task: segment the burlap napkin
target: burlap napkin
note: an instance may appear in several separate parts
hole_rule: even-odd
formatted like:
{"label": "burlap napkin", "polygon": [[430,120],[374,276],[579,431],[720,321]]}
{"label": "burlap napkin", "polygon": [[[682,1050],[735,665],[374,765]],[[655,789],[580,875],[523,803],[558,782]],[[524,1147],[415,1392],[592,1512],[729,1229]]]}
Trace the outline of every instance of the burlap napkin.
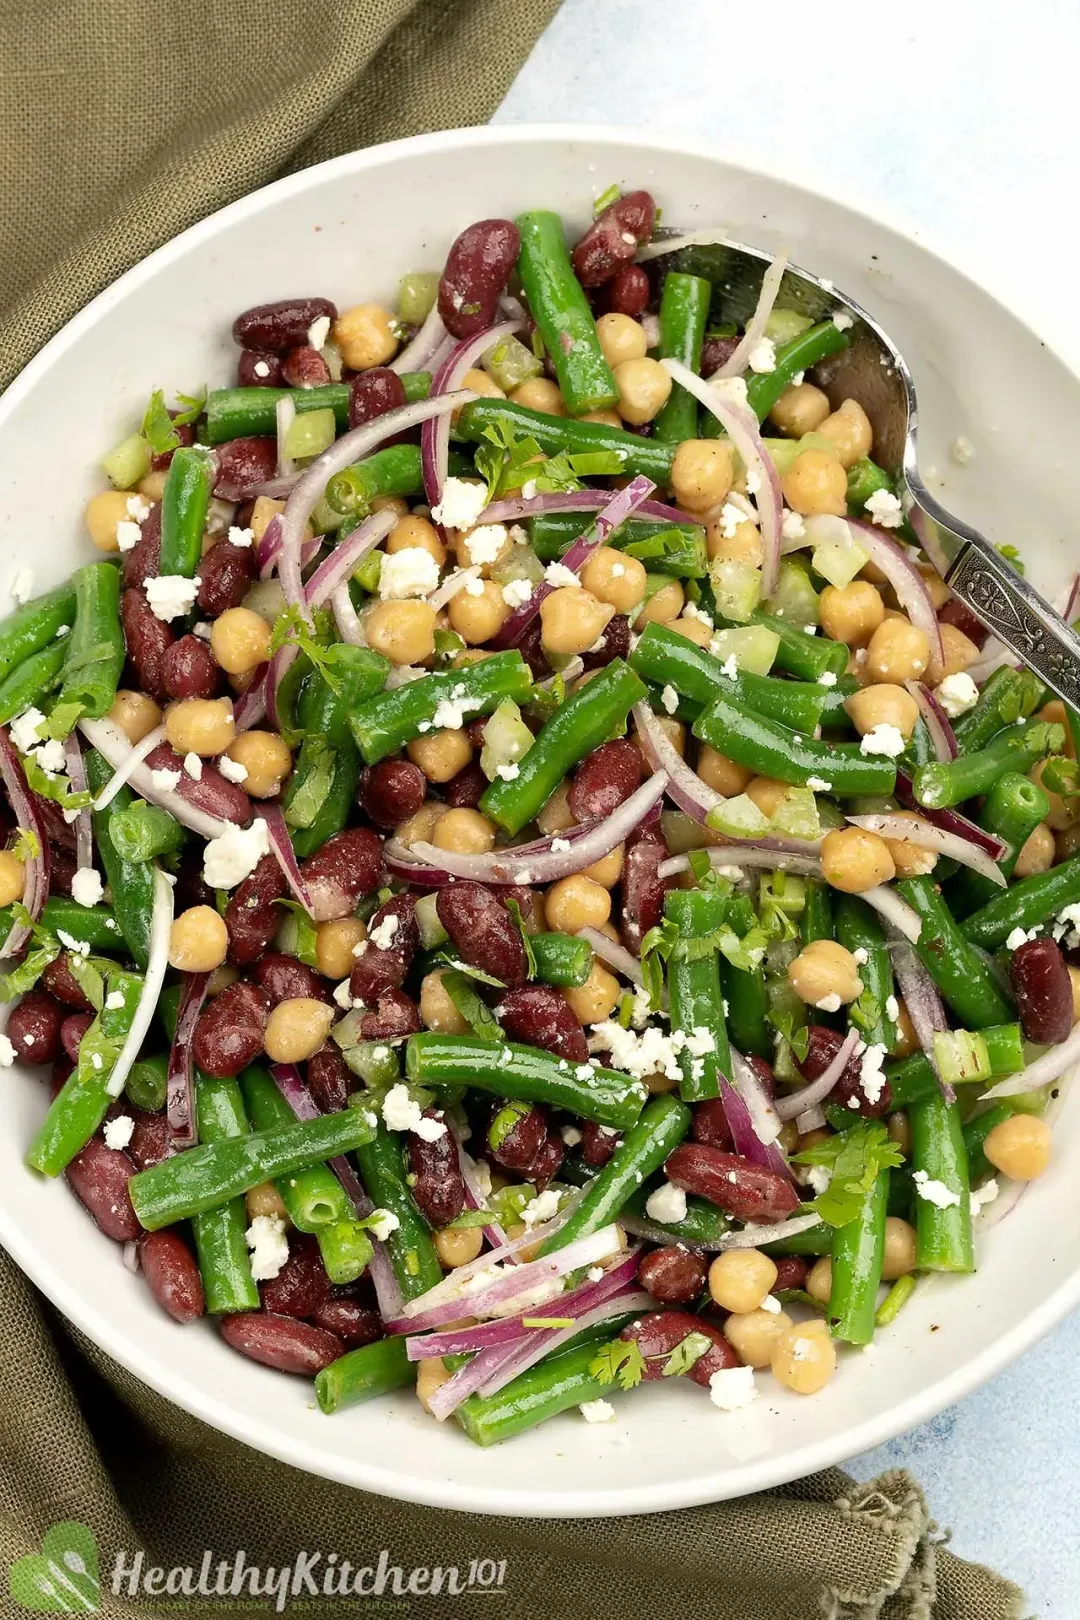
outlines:
{"label": "burlap napkin", "polygon": [[[563,1620],[676,1616],[687,1620],[1017,1620],[1025,1605],[1014,1585],[955,1557],[939,1545],[917,1482],[899,1471],[861,1487],[836,1470],[771,1493],[676,1514],[576,1523],[495,1519],[416,1508],[332,1486],[251,1452],[169,1405],[63,1323],[0,1252],[0,1605],[5,1616],[52,1608],[139,1620],[178,1609],[207,1615],[276,1608],[284,1569],[291,1587],[285,1612],[485,1615],[494,1596],[507,1620]],[[0,0],[0,144],[7,222],[0,243],[0,386],[6,385],[52,333],[119,273],[187,225],[278,175],[361,145],[489,117],[557,0],[119,0]],[[357,1596],[322,1596],[327,1569],[373,1569]],[[296,1557],[321,1548],[323,1561],[311,1568]],[[436,1566],[445,1572],[441,1593],[431,1596]],[[236,1574],[238,1554],[259,1576]],[[233,1599],[210,1592],[237,1584]]]}

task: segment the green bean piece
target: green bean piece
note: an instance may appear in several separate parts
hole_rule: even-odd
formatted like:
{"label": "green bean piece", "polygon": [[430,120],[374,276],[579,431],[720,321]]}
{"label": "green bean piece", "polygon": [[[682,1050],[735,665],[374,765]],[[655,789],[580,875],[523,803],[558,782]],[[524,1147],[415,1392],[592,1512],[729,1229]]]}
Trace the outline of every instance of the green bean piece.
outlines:
{"label": "green bean piece", "polygon": [[747,713],[727,697],[717,697],[693,727],[696,736],[729,758],[758,774],[805,787],[811,777],[830,783],[830,790],[839,796],[891,794],[895,786],[896,768],[892,759],[863,755],[856,744],[828,745],[757,714]]}
{"label": "green bean piece", "polygon": [[211,458],[201,446],[188,446],[175,449],[169,465],[162,497],[160,562],[157,572],[163,576],[180,576],[194,579],[202,553],[202,545],[213,482]]}
{"label": "green bean piece", "polygon": [[1030,932],[1080,899],[1080,856],[1073,856],[1055,867],[1020,880],[1004,891],[996,890],[994,898],[963,921],[962,932],[968,941],[986,950],[994,950],[1003,944],[1014,928],[1022,928]]}
{"label": "green bean piece", "polygon": [[875,1314],[874,1322],[875,1328],[883,1328],[891,1325],[913,1294],[917,1280],[914,1273],[906,1273],[897,1279],[891,1286],[885,1298]]}
{"label": "green bean piece", "polygon": [[0,681],[4,681],[33,655],[50,646],[58,637],[58,633],[65,625],[69,631],[75,619],[76,597],[73,581],[24,604],[0,621]]}
{"label": "green bean piece", "polygon": [[[631,518],[618,527],[605,543],[644,563],[650,573],[679,578],[703,579],[709,570],[704,527],[694,522],[668,523],[661,519]],[[545,563],[559,560],[582,531],[582,516],[575,513],[552,513],[533,517],[529,523],[531,543],[539,559]]]}
{"label": "green bean piece", "polygon": [[546,455],[613,452],[620,456],[624,475],[645,474],[661,487],[668,487],[675,446],[597,423],[547,415],[506,400],[482,398],[466,404],[458,417],[457,436],[469,443],[482,443],[486,432],[493,427],[503,430],[508,428],[520,436],[534,439]]}
{"label": "green bean piece", "polygon": [[[947,1103],[939,1091],[909,1105],[908,1116],[912,1137],[912,1164],[916,1182],[916,1265],[921,1270],[969,1272],[974,1270],[970,1182],[959,1105]],[[940,1198],[953,1198],[942,1208],[920,1190],[920,1181],[927,1190]]]}
{"label": "green bean piece", "polygon": [[[351,1221],[353,1214],[351,1203],[340,1182],[325,1163],[313,1163],[275,1179],[276,1186],[292,1222],[298,1229],[319,1236],[325,1227]],[[256,1131],[266,1132],[296,1124],[296,1115],[268,1072],[260,1067],[252,1066],[241,1072],[239,1086],[248,1118]]]}
{"label": "green bean piece", "polygon": [[316,1397],[320,1410],[327,1415],[415,1383],[420,1363],[408,1361],[405,1335],[389,1335],[375,1342],[347,1352],[318,1373],[314,1384]]}
{"label": "green bean piece", "polygon": [[846,669],[849,653],[845,645],[823,637],[809,634],[784,619],[759,609],[751,614],[749,623],[762,625],[771,630],[780,638],[775,658],[775,665],[797,679],[816,682],[824,675],[831,673],[841,677]]}
{"label": "green bean piece", "polygon": [[130,862],[149,861],[158,856],[178,852],[188,840],[189,835],[186,829],[165,811],[139,798],[115,814],[110,824],[113,843],[121,859]]}
{"label": "green bean piece", "polygon": [[372,1259],[373,1245],[364,1226],[355,1217],[319,1227],[316,1236],[322,1261],[330,1281],[336,1285],[346,1285],[360,1278]]}
{"label": "green bean piece", "polygon": [[1026,717],[1023,709],[1024,685],[1020,671],[1006,665],[993,672],[984,683],[975,704],[954,722],[953,729],[961,753],[970,753],[982,750],[1007,726],[1011,726]]}
{"label": "green bean piece", "polygon": [[[771,372],[752,376],[747,386],[747,402],[760,421],[764,419],[798,374],[807,370],[829,355],[849,346],[850,338],[829,319],[809,328],[784,343],[777,345],[775,369]],[[723,431],[717,420],[709,414],[702,425],[702,436],[712,437],[722,436]]]}
{"label": "green bean piece", "polygon": [[[772,1061],[775,1050],[775,1031],[769,1021],[769,998],[764,972],[761,967],[744,970],[735,967],[722,955],[719,962],[727,1025],[730,1038],[737,1050],[745,1055],[754,1054]],[[742,939],[757,922],[757,916],[747,896],[731,896],[725,920]]]}
{"label": "green bean piece", "polygon": [[[723,924],[726,906],[720,895],[699,890],[681,890],[668,893],[664,905],[664,918],[674,925],[678,937],[668,962],[667,982],[672,1035],[679,1031],[688,1041],[677,1054],[682,1076],[679,1091],[685,1103],[720,1096],[720,1076],[731,1077],[731,1061],[718,962],[719,953],[708,945],[708,939]],[[693,1048],[711,1042],[711,1050],[704,1053]]]}
{"label": "green bean piece", "polygon": [[[205,412],[206,443],[214,445],[240,437],[272,435],[276,433],[276,411],[278,400],[288,397],[299,414],[328,407],[333,409],[338,433],[344,433],[349,427],[349,384],[344,382],[297,389],[252,387],[223,388],[211,391],[207,397]],[[417,372],[401,376],[408,403],[425,398],[430,394],[431,373]]]}
{"label": "green bean piece", "polygon": [[880,1170],[870,1190],[865,1195],[856,1219],[835,1230],[832,1252],[832,1283],[828,1309],[828,1320],[834,1338],[850,1343],[867,1344],[873,1340],[877,1290],[881,1280],[885,1243],[885,1226],[889,1188],[889,1170]]}
{"label": "green bean piece", "polygon": [[841,945],[854,954],[859,951],[859,973],[864,990],[851,1010],[852,1015],[858,1010],[866,1019],[865,1023],[859,1020],[859,1028],[867,1045],[882,1044],[890,1053],[898,1043],[899,1033],[896,1021],[888,1012],[888,1004],[895,995],[894,978],[884,933],[875,915],[865,902],[852,895],[842,895],[837,904],[835,936],[824,934],[817,937],[835,937]]}
{"label": "green bean piece", "polygon": [[136,1175],[128,1183],[136,1214],[146,1230],[155,1230],[224,1203],[263,1181],[281,1179],[358,1147],[374,1135],[375,1117],[367,1107],[351,1104],[343,1110],[230,1140],[196,1145]]}
{"label": "green bean piece", "polygon": [[125,643],[119,615],[119,570],[108,562],[85,564],[72,575],[76,599],[74,626],[65,643],[66,653],[59,702],[80,703],[84,717],[95,719],[107,714],[115,702],[117,687],[125,656]]}
{"label": "green bean piece", "polygon": [[821,880],[809,879],[806,886],[806,899],[801,926],[802,943],[808,944],[818,940],[836,938],[832,898],[833,892],[828,884]]}
{"label": "green bean piece", "polygon": [[1042,722],[1029,722],[1007,728],[982,749],[972,753],[963,753],[949,762],[933,761],[919,768],[913,777],[913,793],[918,804],[931,809],[947,808],[987,791],[1004,772],[1026,773],[1035,763],[1051,753],[1059,752],[1064,744],[1064,728],[1058,724]]}
{"label": "green bean piece", "polygon": [[584,291],[573,270],[560,217],[554,212],[538,210],[523,213],[516,220],[521,240],[517,268],[530,312],[535,320],[554,368],[568,413],[573,416],[615,405],[619,391],[596,334],[596,322]]}
{"label": "green bean piece", "polygon": [[[659,356],[675,359],[696,373],[700,373],[703,338],[712,294],[712,284],[703,278],[676,271],[668,271],[663,280],[659,313]],[[696,399],[676,382],[668,398],[653,422],[653,435],[660,441],[677,444],[697,437],[698,407]]]}
{"label": "green bean piece", "polygon": [[820,723],[824,729],[852,729],[852,722],[846,707],[847,702],[860,689],[858,682],[854,676],[839,675],[831,685],[824,687],[824,700]]}
{"label": "green bean piece", "polygon": [[166,1104],[167,1086],[168,1056],[164,1053],[135,1061],[125,1081],[124,1092],[132,1105],[150,1112],[160,1112]]}
{"label": "green bean piece", "polygon": [[720,696],[797,731],[814,732],[822,718],[827,689],[814,683],[802,683],[741,671],[729,676],[721,660],[680,634],[661,624],[648,624],[628,660],[632,669],[661,688],[669,686],[693,703],[705,706]]}
{"label": "green bean piece", "polygon": [[0,724],[4,724],[36,705],[59,685],[67,651],[65,640],[61,639],[30,655],[13,669],[0,684]]}
{"label": "green bean piece", "polygon": [[403,1154],[403,1138],[379,1123],[370,1140],[358,1149],[357,1158],[365,1189],[377,1207],[387,1210],[396,1218],[398,1224],[385,1240],[385,1247],[401,1292],[406,1301],[420,1296],[439,1282],[443,1273],[428,1224],[421,1215],[409,1189]]}
{"label": "green bean piece", "polygon": [[470,1439],[480,1446],[490,1446],[519,1434],[571,1408],[601,1397],[607,1399],[621,1392],[617,1384],[603,1382],[590,1370],[597,1353],[596,1341],[592,1341],[543,1360],[519,1375],[495,1394],[487,1397],[471,1396],[457,1409],[456,1417]]}
{"label": "green bean piece", "polygon": [[[1007,880],[1011,878],[1021,849],[1034,830],[1050,812],[1050,800],[1040,785],[1015,772],[1007,772],[994,782],[988,791],[977,819],[983,830],[1002,838],[1008,847],[997,866]],[[945,890],[949,905],[955,916],[962,919],[1004,891],[988,878],[965,867],[949,880]]]}
{"label": "green bean piece", "polygon": [[[763,1252],[772,1256],[818,1256],[831,1255],[835,1229],[821,1221],[815,1226],[774,1242],[761,1245]],[[852,1123],[858,1123],[858,1117],[853,1115]]]}
{"label": "green bean piece", "polygon": [[305,860],[345,826],[353,803],[361,769],[359,754],[349,729],[349,718],[358,705],[381,691],[390,667],[387,659],[367,648],[335,645],[328,667],[331,681],[320,671],[311,672],[298,701],[298,719],[303,738],[298,758],[283,798],[285,820],[290,829],[296,856]]}
{"label": "green bean piece", "polygon": [[[574,692],[546,723],[519,763],[518,774],[513,780],[495,779],[479,800],[479,810],[511,836],[535,818],[568,771],[589,753],[616,734],[635,702],[648,695],[644,684],[622,659],[614,659],[583,687]],[[482,671],[495,660],[489,659],[472,668]],[[408,692],[423,683],[417,681],[400,690]]]}
{"label": "green bean piece", "polygon": [[[63,932],[95,952],[119,953],[125,943],[112,908],[103,904],[92,907],[82,907],[72,899],[62,896],[51,896],[46,901],[39,921],[43,927],[54,933]],[[14,919],[10,907],[0,908],[0,939],[6,939]]]}
{"label": "green bean piece", "polygon": [[423,492],[423,484],[420,453],[418,446],[405,444],[391,446],[375,452],[331,477],[325,490],[325,499],[332,509],[349,517],[366,518],[372,509],[372,502],[381,497],[415,497]]}
{"label": "green bean piece", "polygon": [[[259,1309],[260,1296],[252,1275],[246,1238],[247,1216],[243,1195],[197,1214],[192,1218],[192,1231],[208,1312],[212,1315]],[[198,1073],[194,1082],[198,1139],[205,1143],[246,1136],[250,1130],[236,1078],[215,1078]]]}
{"label": "green bean piece", "polygon": [[563,933],[551,932],[532,935],[530,941],[536,966],[534,981],[560,988],[575,988],[585,983],[593,964],[593,952],[587,941]]}
{"label": "green bean piece", "polygon": [[[115,817],[133,804],[134,795],[125,784],[103,809],[92,813],[92,826],[94,841],[104,867],[111,894],[116,923],[136,963],[145,970],[148,961],[150,924],[153,907],[154,877],[152,865],[146,862],[131,862],[122,857],[112,839],[112,825]],[[87,749],[84,758],[90,790],[98,796],[112,776],[112,769],[95,749]]]}
{"label": "green bean piece", "polygon": [[410,741],[433,728],[440,705],[447,702],[460,708],[464,723],[493,711],[504,698],[522,703],[531,691],[532,677],[518,650],[497,653],[463,669],[439,671],[409,682],[360,704],[349,717],[352,733],[366,764],[373,764],[404,747]]}
{"label": "green bean piece", "polygon": [[731,1227],[730,1218],[707,1200],[691,1195],[687,1195],[687,1214],[681,1221],[675,1223],[659,1222],[647,1214],[646,1207],[649,1198],[661,1182],[656,1180],[651,1184],[647,1182],[632,1191],[624,1206],[624,1212],[648,1221],[651,1227],[659,1229],[673,1242],[681,1241],[693,1245],[709,1246],[716,1243]]}
{"label": "green bean piece", "polygon": [[972,944],[973,935],[958,927],[932,878],[923,876],[901,880],[897,885],[898,891],[920,918],[921,932],[914,948],[944,1000],[965,1028],[980,1030],[986,1026],[1006,1024],[1011,1021],[1011,1009],[986,962]]}
{"label": "green bean piece", "polygon": [[895,494],[894,480],[887,472],[868,457],[861,457],[848,468],[846,499],[849,513],[854,517],[866,519],[866,502],[878,491],[883,489]]}
{"label": "green bean piece", "polygon": [[76,1066],[51,1102],[48,1111],[24,1158],[27,1165],[55,1178],[87,1143],[99,1128],[113,1099],[107,1087],[122,1045],[132,1023],[142,986],[140,977],[115,968],[107,976],[108,993],[118,992],[123,1000],[119,1007],[104,1006],[81,1039]]}
{"label": "green bean piece", "polygon": [[687,1134],[692,1119],[689,1108],[672,1095],[661,1095],[651,1099],[634,1125],[625,1133],[610,1159],[591,1182],[572,1214],[560,1229],[544,1242],[538,1254],[546,1255],[598,1230],[617,1218],[631,1196],[660,1166]]}
{"label": "green bean piece", "polygon": [[628,1129],[639,1117],[646,1094],[644,1086],[627,1074],[592,1064],[576,1065],[530,1046],[509,1043],[504,1045],[464,1035],[446,1035],[430,1031],[411,1036],[406,1047],[406,1071],[409,1078],[422,1085],[468,1086],[508,1100],[548,1103],[617,1130]]}

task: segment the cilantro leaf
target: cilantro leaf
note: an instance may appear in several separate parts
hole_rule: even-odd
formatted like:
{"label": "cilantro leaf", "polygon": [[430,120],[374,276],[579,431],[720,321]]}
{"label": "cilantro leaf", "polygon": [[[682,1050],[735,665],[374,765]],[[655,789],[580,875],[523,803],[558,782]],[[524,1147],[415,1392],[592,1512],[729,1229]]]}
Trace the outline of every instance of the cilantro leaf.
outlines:
{"label": "cilantro leaf", "polygon": [[205,408],[207,395],[207,390],[205,384],[200,393],[195,395],[187,395],[178,392],[176,396],[177,401],[181,408],[172,419],[176,427],[192,425],[202,413]]}
{"label": "cilantro leaf", "polygon": [[616,1383],[624,1392],[639,1385],[646,1370],[646,1360],[636,1341],[616,1339],[600,1348],[589,1364],[590,1373],[602,1384]]}
{"label": "cilantro leaf", "polygon": [[847,1131],[832,1136],[794,1155],[795,1162],[826,1167],[832,1171],[829,1187],[806,1207],[815,1211],[827,1224],[837,1227],[846,1225],[858,1216],[864,1201],[882,1170],[900,1165],[904,1156],[881,1122],[863,1120]]}
{"label": "cilantro leaf", "polygon": [[464,962],[459,958],[453,955],[449,949],[444,948],[433,953],[432,961],[434,965],[449,968],[470,979],[500,989],[506,989],[504,982],[487,973]]}
{"label": "cilantro leaf", "polygon": [[593,205],[593,218],[597,218],[619,199],[621,192],[618,184],[614,182],[595,198]]}
{"label": "cilantro leaf", "polygon": [[1075,761],[1063,756],[1054,755],[1047,759],[1040,779],[1048,791],[1066,797],[1076,795],[1080,790],[1080,765]]}
{"label": "cilantro leaf", "polygon": [[674,1347],[664,1364],[661,1376],[665,1377],[678,1376],[690,1370],[712,1346],[712,1341],[705,1334],[698,1332],[691,1332]]}
{"label": "cilantro leaf", "polygon": [[802,879],[778,870],[762,875],[759,884],[759,911],[762,927],[770,940],[791,940],[798,936],[798,928],[794,919],[802,914],[806,903],[806,885]]}
{"label": "cilantro leaf", "polygon": [[323,610],[316,609],[311,613],[314,629],[299,604],[291,604],[275,621],[271,633],[268,650],[271,655],[286,646],[295,646],[307,657],[334,693],[340,692],[340,682],[333,666],[338,662],[331,639],[331,620]]}
{"label": "cilantro leaf", "polygon": [[501,1027],[491,1011],[483,1001],[466,975],[462,971],[450,969],[442,974],[442,984],[457,1010],[469,1025],[475,1035],[484,1040],[501,1043],[504,1039]]}
{"label": "cilantro leaf", "polygon": [[65,775],[47,772],[43,769],[32,754],[23,757],[23,764],[28,786],[40,796],[58,804],[63,811],[75,811],[91,806],[94,796],[90,791],[75,792],[71,787],[70,779]]}
{"label": "cilantro leaf", "polygon": [[24,862],[28,860],[37,859],[41,852],[39,839],[33,830],[20,827],[17,833],[16,839],[11,852],[17,860]]}
{"label": "cilantro leaf", "polygon": [[1004,560],[1010,564],[1020,575],[1025,575],[1025,567],[1018,549],[1015,545],[1003,543],[997,544],[995,548]]}
{"label": "cilantro leaf", "polygon": [[157,388],[151,395],[144,414],[140,429],[141,436],[147,441],[154,455],[165,455],[180,445],[180,437],[166,407],[163,390]]}
{"label": "cilantro leaf", "polygon": [[527,961],[527,977],[530,981],[535,979],[537,970],[536,959],[529,934],[526,929],[520,905],[516,899],[510,898],[505,903],[507,908],[510,912],[519,930]]}

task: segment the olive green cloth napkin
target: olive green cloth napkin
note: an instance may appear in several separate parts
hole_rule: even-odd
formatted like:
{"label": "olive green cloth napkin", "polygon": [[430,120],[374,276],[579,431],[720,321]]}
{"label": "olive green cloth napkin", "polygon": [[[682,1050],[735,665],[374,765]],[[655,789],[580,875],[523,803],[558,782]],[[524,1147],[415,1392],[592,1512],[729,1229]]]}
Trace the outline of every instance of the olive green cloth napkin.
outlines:
{"label": "olive green cloth napkin", "polygon": [[[285,1612],[462,1616],[495,1611],[510,1620],[632,1620],[670,1615],[692,1620],[1019,1620],[1024,1602],[1014,1585],[953,1556],[937,1542],[918,1484],[901,1472],[861,1487],[836,1470],[763,1495],[674,1514],[603,1521],[505,1520],[412,1507],[327,1484],[245,1449],[168,1404],[62,1322],[0,1251],[0,1614],[26,1614],[9,1590],[8,1569],[17,1559],[16,1593],[32,1592],[47,1566],[34,1561],[51,1529],[63,1520],[87,1525],[100,1551],[102,1615],[145,1620],[174,1608],[207,1615],[240,1611],[222,1597],[111,1595],[108,1586],[118,1552],[164,1569],[201,1566],[205,1549],[267,1568],[291,1565],[301,1551],[332,1553],[360,1568],[386,1557],[405,1571],[476,1564],[479,1576],[460,1596],[394,1596],[393,1577],[382,1596],[314,1599],[304,1584]],[[5,386],[47,338],[119,273],[191,223],[276,176],[359,146],[488,118],[559,0],[121,0],[0,0],[0,154],[7,213],[0,244],[0,386]],[[503,1559],[506,1565],[495,1593],[478,1584]],[[45,1552],[63,1554],[62,1533],[55,1532]]]}

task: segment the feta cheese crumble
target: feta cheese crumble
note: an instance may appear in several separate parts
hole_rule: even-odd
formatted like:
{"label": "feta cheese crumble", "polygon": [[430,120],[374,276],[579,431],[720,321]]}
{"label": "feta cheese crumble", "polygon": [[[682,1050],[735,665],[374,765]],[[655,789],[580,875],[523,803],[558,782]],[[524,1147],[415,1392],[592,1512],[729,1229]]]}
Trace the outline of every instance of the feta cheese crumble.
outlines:
{"label": "feta cheese crumble", "polygon": [[207,842],[204,852],[203,879],[210,887],[216,889],[233,889],[251,874],[261,858],[271,852],[267,824],[260,818],[255,818],[247,829],[230,825],[221,835]]}
{"label": "feta cheese crumble", "polygon": [[615,1408],[607,1401],[599,1398],[579,1404],[579,1410],[587,1423],[603,1423],[612,1421],[615,1417]]}
{"label": "feta cheese crumble", "polygon": [[220,773],[226,780],[241,785],[247,778],[247,768],[240,762],[233,760],[228,754],[223,754],[217,759],[216,766]]}
{"label": "feta cheese crumble", "polygon": [[783,539],[791,541],[803,539],[806,533],[805,521],[803,515],[788,509],[784,509],[781,527],[781,535]]}
{"label": "feta cheese crumble", "polygon": [[884,528],[891,529],[899,528],[903,521],[903,511],[899,498],[889,490],[882,488],[873,492],[864,503],[864,508],[870,515],[873,522]]}
{"label": "feta cheese crumble", "polygon": [[464,546],[471,564],[475,566],[484,566],[495,562],[506,545],[508,536],[505,525],[494,523],[473,528],[464,538]]}
{"label": "feta cheese crumble", "polygon": [[521,606],[530,599],[533,593],[533,587],[532,582],[524,578],[509,581],[501,587],[503,600],[512,610]]}
{"label": "feta cheese crumble", "polygon": [[369,933],[368,942],[380,949],[385,950],[390,949],[396,936],[399,932],[400,920],[398,916],[392,913],[385,916]]}
{"label": "feta cheese crumble", "polygon": [[566,587],[570,588],[581,587],[581,582],[577,574],[560,562],[554,562],[547,565],[545,569],[545,582],[555,588]]}
{"label": "feta cheese crumble", "polygon": [[885,1044],[873,1044],[866,1047],[861,1056],[860,1073],[860,1083],[865,1096],[871,1105],[876,1105],[880,1099],[886,1082],[883,1067],[886,1054]]}
{"label": "feta cheese crumble", "polygon": [[675,715],[679,705],[679,695],[673,686],[665,685],[661,692],[661,702],[666,712],[670,715]]}
{"label": "feta cheese crumble", "polygon": [[274,1279],[279,1274],[289,1258],[289,1250],[284,1221],[278,1215],[258,1215],[253,1218],[246,1232],[246,1240],[251,1256],[251,1276],[256,1282]]}
{"label": "feta cheese crumble", "polygon": [[374,1237],[381,1242],[385,1242],[400,1225],[399,1218],[391,1211],[383,1209],[376,1209],[369,1218],[369,1229]]}
{"label": "feta cheese crumble", "polygon": [[878,755],[895,758],[902,754],[906,746],[905,738],[899,728],[889,723],[882,722],[874,726],[860,739],[860,753],[865,756]]}
{"label": "feta cheese crumble", "polygon": [[76,871],[71,881],[72,898],[81,906],[92,907],[102,899],[103,885],[101,875],[91,866]]}
{"label": "feta cheese crumble", "polygon": [[199,755],[193,752],[189,752],[184,756],[183,767],[188,776],[193,780],[200,781],[202,777],[203,763]]}
{"label": "feta cheese crumble", "polygon": [[122,520],[117,524],[116,537],[118,550],[122,553],[126,553],[134,549],[141,538],[141,528],[138,522],[128,520]]}
{"label": "feta cheese crumble", "polygon": [[828,781],[814,776],[808,776],[806,783],[807,788],[815,792],[827,792],[831,791],[832,784]]}
{"label": "feta cheese crumble", "polygon": [[229,544],[239,548],[248,548],[252,546],[254,537],[251,527],[242,527],[231,525],[227,532],[227,540]]}
{"label": "feta cheese crumble", "polygon": [[751,349],[748,356],[749,369],[758,374],[767,374],[773,372],[776,366],[776,350],[774,342],[766,337],[762,337]]}
{"label": "feta cheese crumble", "polygon": [[991,1203],[998,1197],[1000,1189],[996,1178],[992,1178],[978,1188],[972,1188],[970,1195],[971,1214],[973,1218],[978,1217],[983,1207]]}
{"label": "feta cheese crumble", "polygon": [[153,786],[161,792],[173,792],[177,787],[181,779],[181,771],[164,768],[150,770],[150,775]]}
{"label": "feta cheese crumble", "polygon": [[832,320],[837,329],[842,331],[850,329],[854,323],[853,316],[848,312],[843,310],[839,310],[832,315]]}
{"label": "feta cheese crumble", "polygon": [[749,1366],[720,1369],[711,1375],[709,1380],[710,1400],[721,1411],[737,1411],[749,1407],[758,1395],[753,1368]]}
{"label": "feta cheese crumble", "polygon": [[133,1135],[135,1122],[131,1116],[125,1115],[120,1115],[104,1123],[103,1136],[106,1146],[112,1149],[121,1150],[127,1147]]}
{"label": "feta cheese crumble", "polygon": [[838,1012],[842,1004],[841,997],[836,991],[830,992],[815,1003],[816,1009],[831,1013]]}
{"label": "feta cheese crumble", "polygon": [[116,1011],[122,1009],[125,1004],[125,998],[121,991],[117,990],[111,992],[105,997],[104,1004],[105,1009],[112,1011]]}
{"label": "feta cheese crumble", "polygon": [[382,1113],[384,1122],[388,1129],[398,1131],[410,1131],[429,1143],[437,1140],[446,1133],[447,1127],[441,1119],[425,1118],[418,1102],[409,1094],[408,1087],[400,1082],[389,1089],[383,1101]]}
{"label": "feta cheese crumble", "polygon": [[951,1206],[959,1206],[961,1202],[961,1195],[951,1189],[942,1181],[930,1178],[926,1170],[916,1170],[912,1177],[918,1197],[940,1209],[945,1209]]}
{"label": "feta cheese crumble", "polygon": [[485,485],[449,476],[444,483],[442,497],[438,505],[432,509],[432,520],[451,528],[466,529],[473,527],[487,503],[487,491]]}
{"label": "feta cheese crumble", "polygon": [[31,707],[13,721],[10,727],[10,738],[20,753],[25,754],[38,746],[40,741],[39,728],[46,724],[46,717],[40,709]]}
{"label": "feta cheese crumble", "polygon": [[499,778],[507,781],[514,780],[520,775],[520,766],[516,763],[509,763],[496,766],[496,773]]}
{"label": "feta cheese crumble", "polygon": [[652,1220],[665,1224],[675,1224],[685,1219],[687,1210],[686,1193],[668,1181],[662,1186],[654,1191],[647,1200],[645,1208],[647,1216]]}
{"label": "feta cheese crumble", "polygon": [[144,583],[147,600],[155,617],[165,622],[186,614],[193,607],[202,582],[199,576],[191,579],[178,575],[160,575],[147,578]]}
{"label": "feta cheese crumble", "polygon": [[465,684],[457,684],[451,690],[450,695],[440,698],[433,715],[431,724],[435,729],[458,730],[463,727],[465,714],[481,707],[480,701],[468,698]]}
{"label": "feta cheese crumble", "polygon": [[942,707],[950,718],[956,718],[971,709],[978,699],[978,687],[970,675],[965,672],[958,672],[944,678],[936,689],[936,695]]}
{"label": "feta cheese crumble", "polygon": [[1035,936],[1035,930],[1030,934],[1021,927],[1017,926],[1010,932],[1005,941],[1006,948],[1011,951],[1015,951]]}
{"label": "feta cheese crumble", "polygon": [[439,566],[434,557],[424,547],[405,547],[394,554],[384,554],[381,563],[378,586],[380,598],[396,600],[426,596],[437,588],[439,581]]}

